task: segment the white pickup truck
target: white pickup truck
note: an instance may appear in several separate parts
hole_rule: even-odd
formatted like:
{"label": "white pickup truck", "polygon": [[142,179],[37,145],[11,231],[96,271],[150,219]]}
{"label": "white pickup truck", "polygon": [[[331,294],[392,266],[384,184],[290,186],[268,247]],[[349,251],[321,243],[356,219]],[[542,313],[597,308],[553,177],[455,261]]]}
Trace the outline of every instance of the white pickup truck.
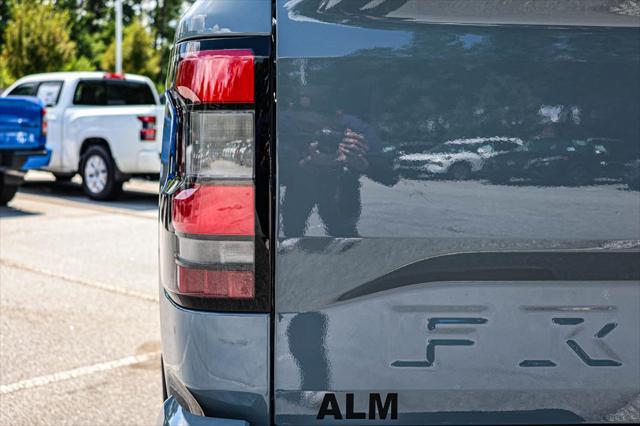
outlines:
{"label": "white pickup truck", "polygon": [[104,200],[116,198],[121,191],[123,182],[135,176],[153,177],[159,175],[163,112],[155,87],[149,78],[130,74],[120,75],[102,72],[69,72],[31,75],[20,79],[3,92],[2,97],[19,95],[24,96],[37,96],[45,101],[48,130],[47,146],[52,150],[51,160],[46,170],[52,172],[58,180],[69,180],[77,173],[81,174],[84,192],[93,199]]}

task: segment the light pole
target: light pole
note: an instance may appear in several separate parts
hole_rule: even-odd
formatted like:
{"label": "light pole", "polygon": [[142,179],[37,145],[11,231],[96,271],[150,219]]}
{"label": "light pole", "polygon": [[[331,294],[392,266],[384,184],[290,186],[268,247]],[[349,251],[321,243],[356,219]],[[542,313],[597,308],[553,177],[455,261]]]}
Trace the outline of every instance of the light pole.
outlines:
{"label": "light pole", "polygon": [[116,37],[115,44],[115,53],[116,57],[115,64],[115,72],[122,75],[122,0],[115,0],[115,13],[116,17],[115,28]]}

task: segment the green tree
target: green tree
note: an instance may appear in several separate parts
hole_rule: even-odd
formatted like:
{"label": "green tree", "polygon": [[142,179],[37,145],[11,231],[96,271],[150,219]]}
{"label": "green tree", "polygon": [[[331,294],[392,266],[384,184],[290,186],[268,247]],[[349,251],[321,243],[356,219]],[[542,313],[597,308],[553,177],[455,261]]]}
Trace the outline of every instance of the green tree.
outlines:
{"label": "green tree", "polygon": [[[113,0],[0,0],[0,52],[2,52],[2,43],[4,29],[10,21],[14,4],[48,5],[57,11],[67,15],[70,28],[69,39],[75,43],[75,54],[65,62],[59,70],[90,70],[113,69],[115,60],[113,41],[115,36],[114,5]],[[132,37],[136,37],[135,41],[124,46],[124,69],[129,72],[142,72],[157,82],[164,82],[169,54],[179,16],[193,2],[188,0],[123,0],[123,22],[129,33],[135,28]],[[6,61],[0,61],[0,82],[12,81],[7,69]],[[135,56],[140,52],[144,54],[140,57]]]}
{"label": "green tree", "polygon": [[44,3],[34,0],[26,0],[13,3],[11,11],[11,19],[8,23],[5,30],[5,40],[2,50],[0,63],[4,64],[5,72],[16,78],[28,74],[63,70],[67,64],[75,59],[75,44],[70,38],[70,25],[68,13],[62,11],[58,11],[49,3]]}
{"label": "green tree", "polygon": [[[93,69],[99,69],[101,65],[101,59],[108,45],[115,37],[115,13],[113,1],[97,0],[54,0],[54,7],[58,10],[65,11],[69,14],[72,26],[71,39],[76,42],[78,57],[83,57],[92,64]],[[144,12],[142,8],[143,0],[123,0],[123,24],[128,25]]]}
{"label": "green tree", "polygon": [[179,18],[181,10],[185,7],[185,2],[182,0],[157,0],[155,9],[151,12],[152,24],[155,38],[154,42],[157,49],[170,45],[172,42],[176,31],[177,19]]}
{"label": "green tree", "polygon": [[[153,79],[157,77],[160,72],[160,56],[158,51],[154,49],[153,36],[144,27],[139,20],[135,20],[124,29],[122,48],[122,56],[123,70],[126,72],[147,75]],[[115,44],[113,41],[107,48],[102,58],[101,64],[103,69],[113,71],[115,68]]]}
{"label": "green tree", "polygon": [[109,13],[111,9],[104,0],[55,0],[55,9],[63,11],[69,14],[71,25],[71,38],[77,44],[77,56],[87,58],[92,64],[92,69],[99,69],[100,62],[100,58],[106,48],[108,41],[109,34],[105,31],[105,27],[110,19]]}
{"label": "green tree", "polygon": [[7,24],[10,18],[10,15],[12,0],[2,0],[0,3],[0,47],[2,46],[4,38],[4,32]]}
{"label": "green tree", "polygon": [[16,80],[8,73],[4,59],[0,55],[0,91],[4,88],[8,87],[8,86]]}
{"label": "green tree", "polygon": [[151,17],[151,26],[154,32],[154,44],[161,58],[161,67],[160,72],[155,78],[159,86],[163,86],[166,77],[169,60],[170,49],[175,35],[176,28],[181,11],[185,10],[189,3],[182,0],[157,0],[154,10],[150,13]]}

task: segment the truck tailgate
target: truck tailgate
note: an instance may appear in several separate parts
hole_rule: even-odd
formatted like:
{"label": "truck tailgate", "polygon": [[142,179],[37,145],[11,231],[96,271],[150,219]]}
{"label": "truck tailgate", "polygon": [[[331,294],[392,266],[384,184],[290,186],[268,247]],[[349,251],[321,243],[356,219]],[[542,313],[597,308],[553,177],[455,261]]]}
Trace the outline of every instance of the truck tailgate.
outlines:
{"label": "truck tailgate", "polygon": [[[503,8],[495,2],[351,1],[277,1],[277,152],[278,211],[275,283],[274,411],[276,424],[397,424],[548,423],[615,420],[640,421],[636,408],[640,391],[640,194],[606,171],[604,150],[581,150],[593,137],[616,139],[632,159],[640,157],[640,60],[638,23],[616,10],[584,1],[563,9],[558,2],[511,2]],[[520,169],[496,163],[497,172],[514,171],[504,182],[461,161],[442,175],[403,175],[396,166],[401,154],[426,152],[451,141],[488,150],[517,149],[529,156]],[[524,146],[515,148],[496,146],[504,138],[520,138]]]}
{"label": "truck tailgate", "polygon": [[36,98],[20,97],[9,97],[7,98],[0,98],[0,149],[6,150],[11,149],[18,149],[20,150],[44,148],[45,142],[42,131],[42,105]]}

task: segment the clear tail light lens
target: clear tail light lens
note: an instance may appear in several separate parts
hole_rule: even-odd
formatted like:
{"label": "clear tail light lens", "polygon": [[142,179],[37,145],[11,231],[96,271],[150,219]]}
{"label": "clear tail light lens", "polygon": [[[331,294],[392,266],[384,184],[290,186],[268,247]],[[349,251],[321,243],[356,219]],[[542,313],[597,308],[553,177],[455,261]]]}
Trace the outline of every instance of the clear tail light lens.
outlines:
{"label": "clear tail light lens", "polygon": [[190,113],[190,136],[191,142],[186,149],[186,173],[187,177],[204,178],[253,178],[254,116],[253,111],[227,111],[223,112],[213,111],[199,111]]}
{"label": "clear tail light lens", "polygon": [[235,264],[250,265],[254,263],[254,244],[253,240],[241,240],[237,241],[231,240],[212,241],[179,237],[178,244],[179,259],[187,259],[198,264],[202,264],[211,263],[226,266]]}

